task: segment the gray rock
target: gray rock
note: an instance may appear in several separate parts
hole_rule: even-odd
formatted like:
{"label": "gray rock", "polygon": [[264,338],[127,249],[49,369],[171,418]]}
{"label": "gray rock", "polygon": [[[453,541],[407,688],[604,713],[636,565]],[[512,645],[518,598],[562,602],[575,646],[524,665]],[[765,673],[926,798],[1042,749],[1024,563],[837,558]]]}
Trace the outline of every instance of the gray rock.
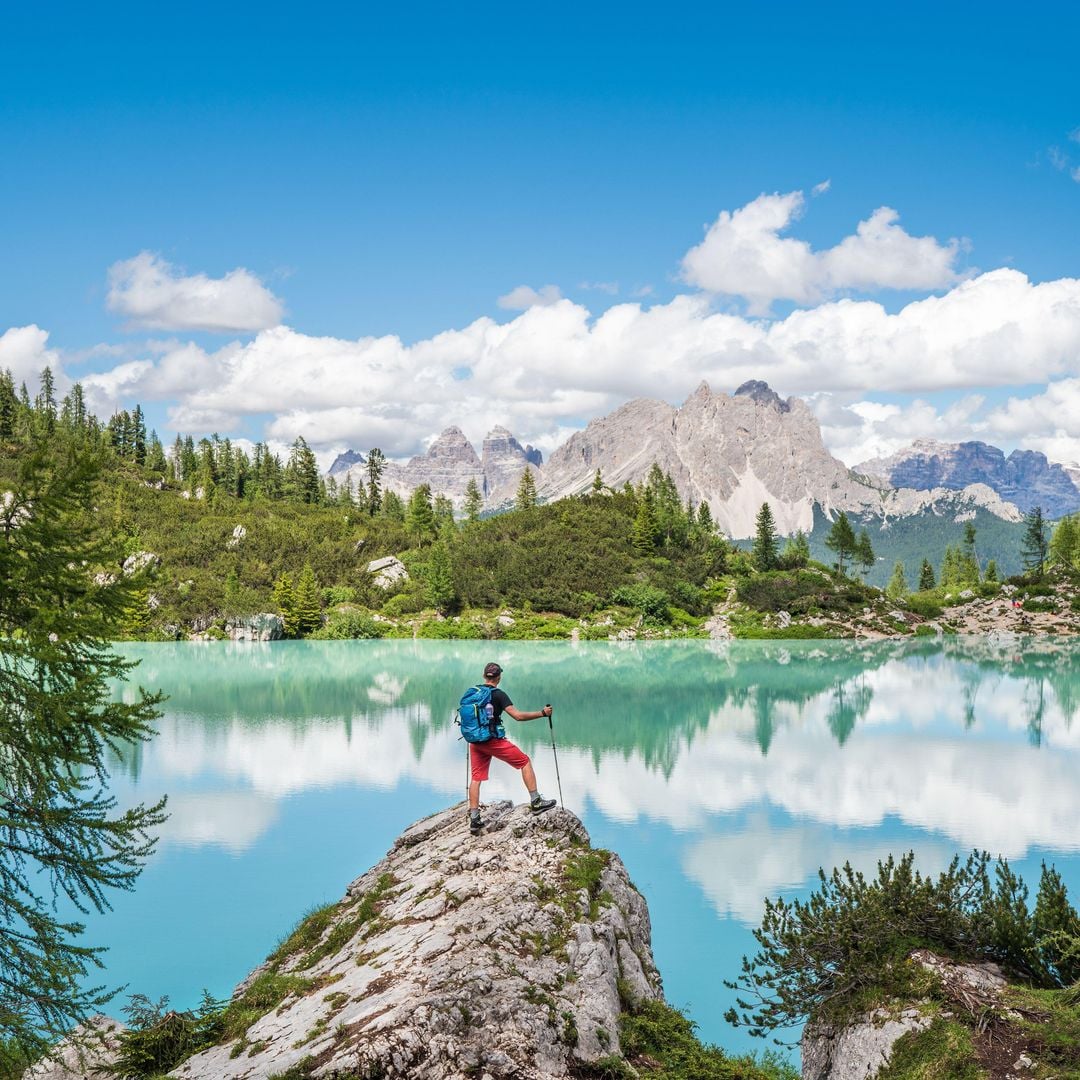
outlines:
{"label": "gray rock", "polygon": [[52,1054],[25,1071],[22,1080],[84,1080],[109,1076],[108,1067],[116,1061],[117,1036],[127,1030],[125,1025],[100,1013],[78,1027],[55,1047]]}
{"label": "gray rock", "polygon": [[404,564],[393,555],[367,563],[367,572],[373,575],[373,584],[382,589],[387,589],[402,581],[407,580],[409,576]]}
{"label": "gray rock", "polygon": [[[485,809],[485,833],[471,837],[464,803],[422,820],[403,832],[385,859],[351,884],[322,940],[338,944],[313,962],[308,948],[279,961],[281,973],[310,979],[308,990],[291,996],[250,1026],[240,1054],[234,1042],[195,1055],[170,1075],[197,1080],[256,1080],[286,1071],[308,1058],[312,1076],[378,1075],[390,1080],[452,1080],[465,1076],[551,1080],[573,1076],[578,1065],[618,1051],[619,979],[640,999],[661,998],[661,983],[652,959],[648,910],[617,856],[612,854],[592,894],[568,892],[562,875],[566,860],[585,851],[589,838],[577,817],[559,808],[538,817],[505,801]],[[236,988],[241,994],[265,969],[264,965]]]}
{"label": "gray rock", "polygon": [[249,617],[227,620],[225,626],[226,633],[232,641],[253,641],[263,642],[279,640],[284,637],[284,624],[282,618],[275,613],[260,613]]}
{"label": "gray rock", "polygon": [[239,523],[234,529],[230,538],[226,543],[226,547],[230,549],[236,549],[244,538],[246,538],[247,532],[246,527]]}
{"label": "gray rock", "polygon": [[130,576],[156,568],[160,563],[160,556],[152,552],[144,551],[139,551],[127,557],[122,564],[122,571],[125,576]]}
{"label": "gray rock", "polygon": [[881,1009],[875,1010],[843,1028],[810,1022],[805,1028],[801,1043],[803,1080],[871,1080],[888,1061],[894,1044],[903,1034],[928,1028],[932,1021],[915,1008],[907,1008],[894,1015]]}

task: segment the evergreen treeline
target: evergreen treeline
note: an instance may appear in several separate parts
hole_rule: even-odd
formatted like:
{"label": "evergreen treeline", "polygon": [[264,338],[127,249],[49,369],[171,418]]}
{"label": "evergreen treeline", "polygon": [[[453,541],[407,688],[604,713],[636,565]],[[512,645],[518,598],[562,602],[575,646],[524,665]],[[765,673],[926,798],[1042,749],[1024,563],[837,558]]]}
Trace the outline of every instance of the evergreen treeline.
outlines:
{"label": "evergreen treeline", "polygon": [[[842,513],[834,520],[817,519],[813,533],[780,538],[769,504],[762,505],[749,553],[718,536],[708,507],[683,502],[671,477],[654,465],[643,482],[612,490],[598,472],[587,494],[540,505],[531,468],[523,471],[513,511],[481,518],[482,495],[475,482],[468,488],[460,522],[449,499],[422,483],[405,499],[382,486],[386,457],[376,447],[367,453],[359,485],[322,479],[314,454],[301,436],[284,461],[262,442],[247,450],[227,438],[178,436],[168,449],[147,425],[141,406],[118,412],[104,424],[91,414],[78,383],[58,402],[52,373],[45,368],[35,398],[0,371],[0,482],[13,478],[19,462],[38,445],[62,446],[100,458],[103,478],[98,511],[129,557],[143,551],[158,556],[151,573],[141,575],[125,623],[131,637],[173,636],[191,629],[219,632],[224,622],[268,611],[282,615],[288,636],[377,636],[394,630],[373,623],[372,612],[393,620],[423,612],[441,615],[508,607],[538,615],[522,623],[510,636],[567,636],[570,621],[614,609],[650,626],[693,629],[736,586],[739,599],[758,611],[860,610],[873,595],[864,586],[878,580],[896,600],[929,593],[933,604],[968,587],[985,589],[1021,567],[1040,574],[1046,565],[1075,566],[1080,560],[1080,515],[1062,521],[1051,539],[1037,510],[1023,527],[976,517],[944,544],[944,556],[933,563],[927,555],[939,541],[936,522],[894,522],[876,533]],[[387,590],[374,586],[367,564],[391,554],[403,560],[409,578]],[[851,584],[836,591],[807,569],[814,554]],[[900,534],[919,542],[920,558],[890,558]],[[1001,547],[1001,525],[1011,530],[1012,550],[1003,573],[993,555]],[[472,631],[486,637],[494,626],[474,620]],[[610,621],[598,616],[597,634],[606,635]]]}

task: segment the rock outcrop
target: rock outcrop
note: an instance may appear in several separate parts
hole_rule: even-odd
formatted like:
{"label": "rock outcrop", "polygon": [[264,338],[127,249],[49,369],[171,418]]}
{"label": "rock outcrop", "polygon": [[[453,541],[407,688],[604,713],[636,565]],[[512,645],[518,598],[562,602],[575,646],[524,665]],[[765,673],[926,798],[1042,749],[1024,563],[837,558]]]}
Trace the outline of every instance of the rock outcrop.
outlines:
{"label": "rock outcrop", "polygon": [[838,1024],[812,1019],[805,1027],[801,1042],[802,1080],[874,1080],[893,1057],[898,1041],[905,1036],[913,1040],[938,1024],[967,1029],[968,1060],[942,1062],[933,1075],[948,1076],[978,1075],[1009,1080],[1021,1080],[1023,1076],[1076,1075],[1046,1063],[1048,1071],[1041,1070],[1039,1060],[1046,1048],[1036,1026],[1048,1018],[1045,1014],[1021,1010],[1009,998],[1009,985],[997,964],[962,963],[921,948],[912,953],[909,959],[928,973],[936,988],[933,996],[915,1001],[892,1001]]}
{"label": "rock outcrop", "polygon": [[619,1051],[620,989],[640,1000],[660,998],[660,980],[652,960],[648,910],[616,855],[592,849],[580,820],[561,808],[535,818],[527,808],[504,803],[486,809],[485,833],[475,838],[469,834],[465,806],[459,805],[416,823],[399,837],[387,857],[348,887],[347,896],[326,915],[314,915],[236,989],[234,1004],[260,1003],[242,1035],[191,1057],[169,1075],[195,1080],[256,1080],[278,1074],[326,1077],[339,1075],[442,1080],[467,1076],[543,1080],[571,1077],[581,1064]]}
{"label": "rock outcrop", "polygon": [[934,488],[961,489],[973,484],[984,484],[995,491],[1001,498],[1026,512],[1040,505],[1047,517],[1054,518],[1080,509],[1080,488],[1073,473],[1067,467],[1050,462],[1041,452],[1017,449],[1007,456],[998,447],[979,441],[947,443],[921,438],[908,447],[884,458],[871,459],[856,466],[856,470],[891,486],[924,490]]}
{"label": "rock outcrop", "polygon": [[100,1013],[78,1027],[55,1047],[51,1056],[40,1061],[24,1073],[23,1080],[79,1080],[109,1076],[108,1067],[115,1062],[119,1036],[127,1030],[125,1025]]}

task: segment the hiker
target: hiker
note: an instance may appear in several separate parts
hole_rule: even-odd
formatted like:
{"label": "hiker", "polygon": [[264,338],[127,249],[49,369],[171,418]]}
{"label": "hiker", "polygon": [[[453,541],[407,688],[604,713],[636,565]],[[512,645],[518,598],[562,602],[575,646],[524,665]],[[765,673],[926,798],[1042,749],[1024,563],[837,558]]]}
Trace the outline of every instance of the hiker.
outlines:
{"label": "hiker", "polygon": [[[494,757],[521,771],[522,779],[529,794],[529,805],[533,814],[543,813],[556,805],[554,799],[544,799],[537,789],[536,776],[529,758],[522,750],[500,733],[484,741],[469,743],[471,778],[469,787],[470,831],[476,836],[484,826],[480,816],[479,792],[481,783],[488,778],[490,761]],[[490,730],[501,733],[500,718],[503,711],[517,721],[527,721],[551,716],[551,706],[547,705],[539,712],[522,712],[516,709],[506,692],[498,688],[502,673],[501,665],[491,662],[484,667],[484,687],[490,687]]]}

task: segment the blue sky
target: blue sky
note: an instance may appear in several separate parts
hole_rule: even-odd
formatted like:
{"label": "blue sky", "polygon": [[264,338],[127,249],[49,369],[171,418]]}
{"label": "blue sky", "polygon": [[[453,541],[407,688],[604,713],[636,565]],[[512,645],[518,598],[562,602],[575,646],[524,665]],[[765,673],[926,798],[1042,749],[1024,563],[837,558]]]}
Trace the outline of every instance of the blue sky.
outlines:
{"label": "blue sky", "polygon": [[[571,428],[641,392],[678,401],[704,377],[719,391],[757,374],[782,392],[813,396],[828,442],[849,464],[921,436],[974,437],[1080,460],[1080,296],[1079,267],[1080,103],[1074,72],[1079,15],[1068,5],[898,5],[869,14],[865,5],[659,8],[654,5],[399,7],[190,5],[179,11],[46,4],[4,12],[0,107],[0,362],[31,382],[42,360],[85,382],[102,413],[140,400],[162,432],[211,430],[286,443],[300,432],[327,454],[347,444],[409,454],[451,421],[475,438],[498,421],[548,450]],[[720,216],[795,192],[778,226],[718,237],[695,272],[685,260]],[[821,258],[888,206],[894,244]],[[866,328],[866,312],[833,307],[877,302],[903,322]],[[916,304],[975,288],[949,316]],[[773,265],[752,296],[739,291],[755,264]],[[923,343],[905,352],[896,342],[916,332]],[[809,361],[798,334],[817,345]],[[889,403],[882,416],[862,403]]]}

